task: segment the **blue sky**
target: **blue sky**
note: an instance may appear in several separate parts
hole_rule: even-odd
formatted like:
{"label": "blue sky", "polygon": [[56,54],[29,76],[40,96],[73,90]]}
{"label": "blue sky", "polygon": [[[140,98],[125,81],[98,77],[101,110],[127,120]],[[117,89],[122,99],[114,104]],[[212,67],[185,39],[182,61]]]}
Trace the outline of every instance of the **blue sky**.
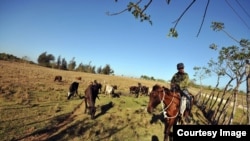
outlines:
{"label": "blue sky", "polygon": [[[178,38],[171,38],[167,36],[169,29],[174,26],[173,22],[177,19],[192,0],[172,0],[169,6],[165,0],[154,0],[151,6],[146,12],[151,15],[152,26],[147,22],[141,22],[135,19],[132,14],[128,12],[115,16],[107,16],[105,12],[118,12],[124,9],[129,1],[119,0],[117,3],[112,0],[0,0],[0,52],[8,53],[20,57],[27,56],[32,60],[36,62],[39,55],[45,51],[49,54],[53,54],[56,58],[60,56],[69,62],[74,56],[77,66],[79,63],[88,64],[91,60],[91,64],[97,67],[109,64],[115,72],[115,75],[121,75],[139,77],[142,75],[152,76],[158,79],[170,80],[172,76],[176,71],[176,64],[182,61],[185,65],[185,70],[189,75],[192,80],[194,73],[193,67],[198,66],[206,66],[210,59],[216,59],[219,54],[208,48],[210,44],[215,43],[221,48],[238,44],[222,32],[214,32],[210,27],[212,21],[224,22],[226,31],[239,40],[243,38],[249,39],[250,35],[250,17],[244,11],[237,2],[250,14],[249,8],[250,0],[227,0],[233,7],[244,21],[244,22],[237,16],[224,0],[211,0],[203,26],[200,35],[196,37],[200,26],[206,4],[203,0],[197,1],[184,16],[177,27],[179,34]],[[203,81],[205,85],[215,85],[216,80],[212,77]]]}

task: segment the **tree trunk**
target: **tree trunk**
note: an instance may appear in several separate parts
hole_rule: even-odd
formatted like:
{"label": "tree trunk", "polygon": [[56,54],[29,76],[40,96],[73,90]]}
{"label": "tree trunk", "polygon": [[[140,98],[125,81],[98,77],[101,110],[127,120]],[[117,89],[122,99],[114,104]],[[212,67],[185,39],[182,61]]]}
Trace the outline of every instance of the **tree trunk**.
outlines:
{"label": "tree trunk", "polygon": [[248,74],[246,82],[247,84],[247,88],[246,86],[247,90],[247,94],[246,96],[247,100],[246,98],[247,106],[247,122],[249,126],[250,124],[250,78]]}
{"label": "tree trunk", "polygon": [[226,92],[229,86],[234,79],[232,77],[228,83],[227,83],[226,87],[225,87],[221,97],[219,98],[221,98],[219,103],[218,104],[218,105],[213,116],[211,121],[216,124],[217,124],[216,118],[220,109],[220,108],[222,105],[224,98],[226,94]]}
{"label": "tree trunk", "polygon": [[[216,113],[218,114],[217,120],[214,121],[218,124],[215,125],[218,125],[221,118],[222,118],[223,114],[223,113],[227,113],[228,108],[230,105],[231,101],[233,97],[233,95],[230,95],[227,99],[225,103],[221,109],[220,113]],[[220,103],[223,104],[223,102]],[[224,100],[223,98],[222,101]],[[220,106],[222,106],[221,104]]]}
{"label": "tree trunk", "polygon": [[[233,104],[233,108],[231,113],[230,118],[228,125],[234,124],[233,123],[234,117],[236,109],[237,104],[237,100],[238,90],[234,90],[233,97],[234,99]],[[230,104],[231,104],[231,103],[230,102]]]}
{"label": "tree trunk", "polygon": [[213,104],[212,104],[210,109],[216,109],[214,108],[216,103],[219,101],[219,97],[220,91],[218,91],[216,98],[216,100],[214,100]]}

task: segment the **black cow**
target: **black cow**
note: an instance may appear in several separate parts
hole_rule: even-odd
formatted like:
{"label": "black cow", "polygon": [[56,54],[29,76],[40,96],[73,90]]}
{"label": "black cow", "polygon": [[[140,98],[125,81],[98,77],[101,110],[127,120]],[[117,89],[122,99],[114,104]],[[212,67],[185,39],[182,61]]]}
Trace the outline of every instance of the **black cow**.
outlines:
{"label": "black cow", "polygon": [[141,89],[141,94],[148,95],[149,91],[149,87],[146,86],[142,86]]}
{"label": "black cow", "polygon": [[101,86],[94,83],[93,83],[91,84],[86,88],[85,93],[85,109],[84,113],[87,113],[87,109],[89,109],[89,114],[91,115],[91,119],[94,119],[95,117],[96,108],[95,106],[96,98],[100,98],[98,96],[100,87]]}
{"label": "black cow", "polygon": [[129,88],[130,94],[139,94],[140,88],[137,86],[130,86]]}
{"label": "black cow", "polygon": [[62,76],[57,75],[56,77],[55,75],[54,82],[56,81],[61,82],[62,80]]}
{"label": "black cow", "polygon": [[101,93],[102,91],[102,84],[97,82],[97,80],[94,80],[94,82],[92,84],[98,85],[99,91],[98,89],[98,93]]}
{"label": "black cow", "polygon": [[71,96],[75,95],[75,94],[79,96],[80,97],[78,94],[78,89],[79,83],[78,82],[74,82],[70,85],[67,99],[69,100]]}
{"label": "black cow", "polygon": [[137,86],[130,86],[129,89],[130,90],[130,94],[135,94],[135,97],[138,97],[140,92],[141,92],[141,87]]}
{"label": "black cow", "polygon": [[149,88],[147,86],[143,86],[139,83],[138,82],[138,86],[132,86],[129,88],[130,92],[130,94],[135,94],[135,97],[138,97],[140,93],[142,96],[143,94],[146,95],[148,95]]}

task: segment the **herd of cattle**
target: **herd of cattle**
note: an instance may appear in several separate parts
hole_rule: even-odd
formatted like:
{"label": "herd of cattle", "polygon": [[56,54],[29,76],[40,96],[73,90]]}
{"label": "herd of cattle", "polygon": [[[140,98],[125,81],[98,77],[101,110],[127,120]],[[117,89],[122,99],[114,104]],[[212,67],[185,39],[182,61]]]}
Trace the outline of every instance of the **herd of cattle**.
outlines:
{"label": "herd of cattle", "polygon": [[149,87],[145,86],[143,86],[139,83],[138,82],[138,86],[130,86],[129,88],[130,94],[135,94],[135,97],[139,97],[140,93],[142,95],[146,95],[146,96],[150,94],[148,93],[152,91],[151,90]]}
{"label": "herd of cattle", "polygon": [[[95,113],[96,109],[95,108],[95,104],[96,98],[100,98],[98,96],[98,94],[102,93],[109,96],[110,97],[120,97],[120,94],[115,92],[118,88],[118,86],[116,85],[105,84],[103,88],[103,85],[95,80],[92,82],[90,82],[90,83],[87,87],[84,92],[85,110],[84,112],[86,113],[88,109],[92,119],[94,118]],[[139,98],[139,95],[149,95],[150,90],[149,87],[141,85],[141,83],[138,83],[138,86],[130,86],[129,89],[129,93],[131,94],[135,94],[135,97]],[[74,96],[79,96],[79,98],[83,98],[78,93],[79,82],[78,81],[74,81],[69,87],[69,90],[67,95],[67,99],[70,100],[71,97]],[[54,81],[62,82],[62,76],[55,76]],[[77,77],[74,79],[81,81],[81,77]]]}
{"label": "herd of cattle", "polygon": [[[118,88],[118,86],[116,85],[105,84],[104,86],[100,83],[95,80],[94,81],[90,83],[94,84],[99,85],[99,88],[98,93],[103,94],[104,94],[110,97],[119,97],[120,94],[115,93],[115,89],[116,91]],[[136,96],[134,97],[139,97],[141,95],[145,95],[145,96],[149,95],[150,90],[151,91],[149,87],[141,85],[139,82],[137,86],[130,86],[129,89],[129,94],[133,94]],[[75,81],[69,86],[69,90],[67,95],[67,99],[69,99],[73,96],[77,96],[81,97],[78,93],[78,89],[79,83],[76,81]],[[62,82],[62,76],[57,75],[56,77],[55,75],[54,81]],[[83,78],[79,77],[74,78],[77,80],[81,80]]]}

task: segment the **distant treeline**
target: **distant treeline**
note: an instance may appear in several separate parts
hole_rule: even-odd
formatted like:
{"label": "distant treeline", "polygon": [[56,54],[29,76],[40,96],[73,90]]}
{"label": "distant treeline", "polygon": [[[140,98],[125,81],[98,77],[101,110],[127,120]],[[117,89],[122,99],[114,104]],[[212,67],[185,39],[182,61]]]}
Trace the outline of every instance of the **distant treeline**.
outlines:
{"label": "distant treeline", "polygon": [[[87,64],[80,63],[77,67],[76,63],[75,58],[74,56],[68,63],[65,58],[63,58],[60,56],[56,57],[58,58],[56,60],[53,54],[47,54],[47,52],[43,52],[43,53],[39,55],[38,60],[37,60],[39,65],[47,67],[49,67],[57,69],[73,71],[77,71],[91,73],[97,74],[95,73],[109,75],[114,75],[114,71],[109,64],[107,64],[103,67],[101,66],[97,68],[93,65],[91,65],[91,61]],[[155,77],[149,77],[145,75],[142,75],[141,78],[143,79],[157,81],[163,81],[164,83],[164,80],[158,79],[153,78]]]}
{"label": "distant treeline", "polygon": [[109,64],[107,64],[103,67],[101,66],[97,68],[93,64],[92,66],[90,61],[88,64],[79,63],[78,67],[74,57],[68,62],[66,59],[61,57],[62,56],[58,56],[56,60],[55,57],[53,54],[47,54],[47,52],[42,52],[38,57],[37,61],[39,65],[46,67],[63,70],[76,71],[91,73],[95,73],[109,75],[114,74],[114,70],[111,68]]}
{"label": "distant treeline", "polygon": [[[77,67],[76,62],[74,56],[68,63],[65,58],[61,58],[61,56],[58,56],[56,60],[53,54],[47,54],[47,52],[44,52],[39,55],[37,60],[38,64],[38,65],[51,68],[63,70],[75,71],[91,73],[95,73],[109,75],[114,75],[114,71],[109,64],[107,64],[103,67],[101,66],[97,68],[93,64],[92,66],[90,61],[88,64],[86,64],[80,63]],[[13,55],[4,53],[0,53],[0,60],[11,61],[20,62],[24,62],[32,64],[37,64],[32,61],[31,62],[27,56],[20,58],[19,58]],[[165,82],[164,80],[160,79],[155,79],[155,78],[151,76],[151,77],[145,75],[141,75],[140,79],[142,79]]]}
{"label": "distant treeline", "polygon": [[161,79],[156,79],[152,76],[150,77],[145,75],[141,75],[140,79],[141,77],[141,79],[150,80],[162,82],[165,82],[165,80]]}
{"label": "distant treeline", "polygon": [[10,61],[19,62],[24,62],[32,64],[36,64],[32,61],[29,61],[28,57],[26,56],[25,56],[21,58],[19,58],[13,55],[4,53],[0,53],[0,60]]}

